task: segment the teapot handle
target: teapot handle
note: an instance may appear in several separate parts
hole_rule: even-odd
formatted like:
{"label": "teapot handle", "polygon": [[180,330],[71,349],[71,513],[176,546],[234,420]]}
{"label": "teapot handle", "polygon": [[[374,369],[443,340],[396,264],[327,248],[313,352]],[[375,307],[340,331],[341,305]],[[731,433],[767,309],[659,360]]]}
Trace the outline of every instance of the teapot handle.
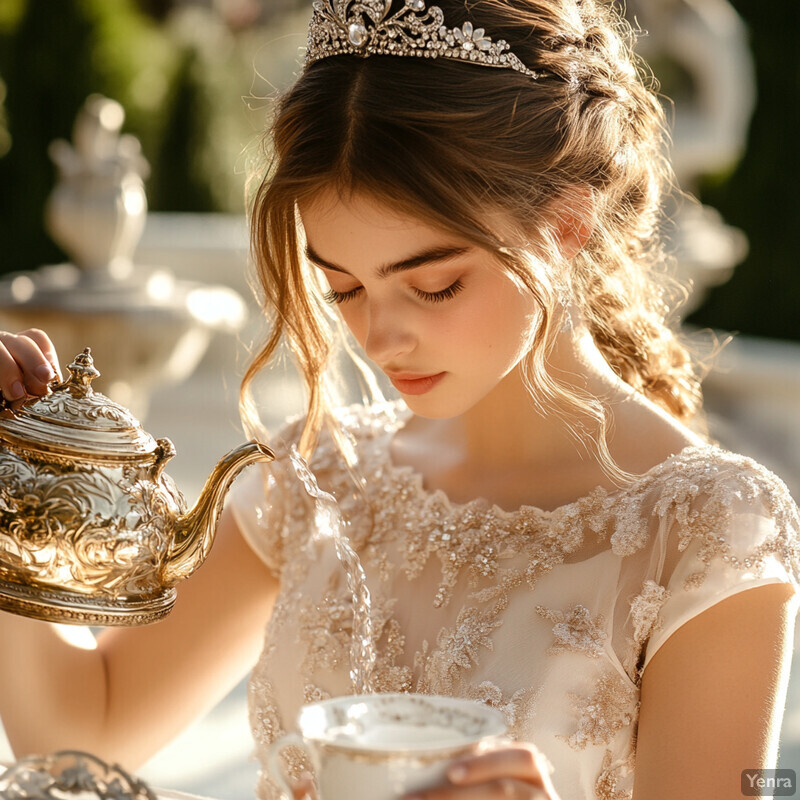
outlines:
{"label": "teapot handle", "polygon": [[302,748],[307,752],[304,739],[299,735],[295,733],[290,733],[281,737],[272,743],[268,751],[267,761],[269,773],[272,778],[278,785],[284,797],[288,800],[294,800],[294,790],[286,778],[284,773],[283,764],[280,758],[280,754],[282,750],[289,746],[294,746]]}

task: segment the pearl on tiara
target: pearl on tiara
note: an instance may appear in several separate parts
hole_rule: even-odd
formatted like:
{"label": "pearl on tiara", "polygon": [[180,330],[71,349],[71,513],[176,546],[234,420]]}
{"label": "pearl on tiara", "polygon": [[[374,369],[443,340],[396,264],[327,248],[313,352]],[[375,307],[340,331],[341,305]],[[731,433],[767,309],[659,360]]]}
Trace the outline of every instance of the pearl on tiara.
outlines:
{"label": "pearl on tiara", "polygon": [[314,0],[308,35],[308,45],[305,60],[306,66],[325,58],[340,54],[371,55],[387,55],[453,59],[490,67],[512,69],[536,80],[544,73],[528,69],[517,56],[510,52],[510,45],[504,40],[493,41],[482,28],[475,28],[470,20],[457,27],[450,28],[445,25],[443,11],[436,5],[426,6],[426,0],[407,0],[400,10],[390,15],[392,0]]}

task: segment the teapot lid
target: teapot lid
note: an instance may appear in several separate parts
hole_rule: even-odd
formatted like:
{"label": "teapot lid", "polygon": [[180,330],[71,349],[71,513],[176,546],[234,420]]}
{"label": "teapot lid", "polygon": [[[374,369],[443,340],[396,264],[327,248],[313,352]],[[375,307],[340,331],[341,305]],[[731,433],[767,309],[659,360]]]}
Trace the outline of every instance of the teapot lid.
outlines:
{"label": "teapot lid", "polygon": [[0,437],[11,445],[41,453],[93,460],[110,457],[114,460],[140,460],[157,449],[157,443],[128,410],[92,389],[91,382],[101,374],[94,366],[90,348],[88,347],[67,366],[71,376],[63,383],[51,385],[51,393],[43,397],[26,401],[7,418],[0,418]]}

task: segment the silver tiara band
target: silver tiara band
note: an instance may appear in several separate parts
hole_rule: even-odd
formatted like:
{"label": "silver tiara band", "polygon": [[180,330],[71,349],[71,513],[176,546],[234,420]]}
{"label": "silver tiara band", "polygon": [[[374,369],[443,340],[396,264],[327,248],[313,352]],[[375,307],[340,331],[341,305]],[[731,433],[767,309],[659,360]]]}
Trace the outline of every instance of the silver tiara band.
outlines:
{"label": "silver tiara band", "polygon": [[439,6],[426,6],[425,0],[405,0],[405,6],[390,16],[392,0],[314,0],[312,17],[309,28],[305,66],[334,55],[350,54],[365,57],[371,55],[387,55],[428,58],[442,58],[496,68],[512,69],[536,80],[544,74],[527,68],[517,56],[510,52],[510,45],[504,40],[492,41],[482,28],[475,28],[471,22],[466,22],[460,27],[448,28],[444,23],[444,14]]}

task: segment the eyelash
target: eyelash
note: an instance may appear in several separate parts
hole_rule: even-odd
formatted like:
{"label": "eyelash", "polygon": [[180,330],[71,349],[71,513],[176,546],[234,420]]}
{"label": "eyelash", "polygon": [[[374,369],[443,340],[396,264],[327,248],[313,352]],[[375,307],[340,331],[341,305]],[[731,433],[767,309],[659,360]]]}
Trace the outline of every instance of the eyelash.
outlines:
{"label": "eyelash", "polygon": [[[425,292],[416,288],[412,288],[416,295],[427,302],[436,303],[451,299],[457,295],[464,287],[460,279],[448,287],[437,292]],[[337,304],[345,302],[355,298],[361,291],[363,287],[357,287],[345,292],[338,292],[332,289],[325,293],[324,298],[327,303],[332,304]]]}

